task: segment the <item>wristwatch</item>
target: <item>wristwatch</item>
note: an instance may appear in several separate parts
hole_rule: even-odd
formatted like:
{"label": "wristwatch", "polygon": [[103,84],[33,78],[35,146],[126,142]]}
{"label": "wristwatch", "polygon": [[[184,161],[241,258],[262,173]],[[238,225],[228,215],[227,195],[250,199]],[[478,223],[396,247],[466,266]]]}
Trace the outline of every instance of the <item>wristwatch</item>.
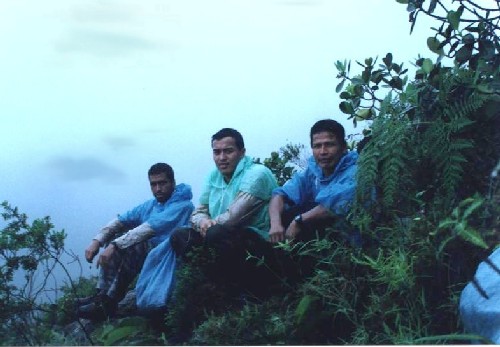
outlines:
{"label": "wristwatch", "polygon": [[296,216],[295,216],[294,220],[298,225],[302,225],[303,223],[302,215],[300,214]]}

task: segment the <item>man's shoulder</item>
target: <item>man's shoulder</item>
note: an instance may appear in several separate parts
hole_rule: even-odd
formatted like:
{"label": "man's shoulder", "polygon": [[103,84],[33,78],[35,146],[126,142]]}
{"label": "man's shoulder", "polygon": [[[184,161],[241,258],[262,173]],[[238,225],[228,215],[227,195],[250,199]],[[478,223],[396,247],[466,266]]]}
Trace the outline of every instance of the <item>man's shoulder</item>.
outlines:
{"label": "man's shoulder", "polygon": [[173,202],[178,200],[183,201],[188,200],[189,202],[192,198],[192,189],[190,185],[185,183],[181,183],[177,185],[171,198]]}
{"label": "man's shoulder", "polygon": [[252,163],[252,165],[248,166],[244,172],[244,179],[250,179],[252,180],[265,178],[268,179],[274,179],[274,176],[271,170],[264,165],[262,164],[256,163]]}
{"label": "man's shoulder", "polygon": [[151,198],[153,199],[149,199],[135,206],[131,209],[130,208],[129,212],[136,211],[134,212],[139,212],[143,211],[148,210],[154,207],[156,200],[155,198]]}
{"label": "man's shoulder", "polygon": [[253,164],[248,167],[248,170],[259,173],[259,172],[267,174],[268,173],[272,173],[270,169],[264,165],[259,163],[251,163]]}
{"label": "man's shoulder", "polygon": [[357,167],[358,153],[355,151],[351,151],[346,154],[341,160],[339,174],[343,175],[348,174],[353,174],[357,171]]}

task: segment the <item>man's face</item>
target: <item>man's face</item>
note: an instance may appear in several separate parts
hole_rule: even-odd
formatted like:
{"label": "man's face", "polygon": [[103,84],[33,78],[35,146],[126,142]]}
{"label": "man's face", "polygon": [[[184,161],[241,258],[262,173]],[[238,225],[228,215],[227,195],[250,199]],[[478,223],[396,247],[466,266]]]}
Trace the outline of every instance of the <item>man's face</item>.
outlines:
{"label": "man's face", "polygon": [[175,181],[168,179],[166,173],[162,173],[160,174],[150,175],[149,178],[151,190],[158,202],[163,203],[167,201],[171,196],[174,190],[175,186]]}
{"label": "man's face", "polygon": [[346,151],[346,147],[333,133],[324,131],[313,135],[312,138],[312,147],[313,155],[317,163],[322,170],[325,177],[330,175],[333,173],[336,166],[345,152]]}
{"label": "man's face", "polygon": [[215,140],[212,142],[213,156],[214,161],[218,169],[227,181],[229,181],[234,173],[237,166],[240,160],[245,154],[245,149],[238,149],[235,142],[235,139],[231,137],[225,137],[219,140]]}

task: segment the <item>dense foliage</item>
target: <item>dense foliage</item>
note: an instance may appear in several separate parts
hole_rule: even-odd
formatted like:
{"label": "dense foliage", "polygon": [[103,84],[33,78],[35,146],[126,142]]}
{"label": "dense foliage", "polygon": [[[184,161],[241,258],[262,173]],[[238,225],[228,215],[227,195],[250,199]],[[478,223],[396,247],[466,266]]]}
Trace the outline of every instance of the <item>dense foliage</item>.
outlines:
{"label": "dense foliage", "polygon": [[[458,301],[461,290],[471,278],[479,262],[497,246],[500,223],[500,197],[498,172],[500,168],[500,51],[499,31],[500,7],[490,2],[428,0],[395,0],[406,6],[412,31],[421,15],[433,17],[437,24],[426,42],[435,59],[418,57],[415,62],[415,75],[410,78],[408,70],[389,53],[382,58],[368,58],[361,62],[337,61],[341,111],[358,126],[363,126],[364,139],[357,145],[360,153],[356,201],[348,220],[333,224],[324,237],[307,243],[281,243],[276,253],[299,255],[299,267],[307,268],[301,277],[292,279],[269,265],[265,258],[248,253],[249,268],[256,265],[267,276],[258,279],[263,291],[239,287],[225,281],[225,274],[216,266],[214,254],[204,249],[196,249],[189,255],[192,261],[179,268],[174,298],[166,315],[153,321],[137,318],[106,322],[90,336],[86,343],[113,344],[279,345],[314,344],[400,344],[464,342],[471,337],[463,334],[458,314]],[[12,283],[15,270],[23,270],[29,284],[40,265],[50,273],[63,251],[64,232],[54,232],[49,219],[38,220],[29,226],[26,217],[5,203],[3,217],[9,223],[1,235],[0,298],[2,305],[0,336],[4,344],[46,344],[58,342],[52,326],[72,321],[71,303],[75,296],[88,291],[93,282],[83,279],[75,286],[72,282],[64,288],[57,305],[69,309],[56,311],[51,305],[40,305],[26,292],[32,285],[16,286]],[[282,184],[304,164],[301,154],[304,146],[289,144],[262,161]],[[352,229],[361,231],[363,244],[354,248],[346,239]],[[22,332],[22,340],[13,338],[12,331]]]}
{"label": "dense foliage", "polygon": [[[72,304],[73,300],[66,300],[70,297],[81,294],[88,288],[85,284],[88,280],[84,279],[75,284],[66,266],[68,262],[62,260],[64,255],[68,256],[74,261],[78,260],[72,255],[67,253],[64,247],[64,243],[66,236],[64,230],[55,231],[49,217],[37,219],[30,224],[27,216],[4,201],[1,205],[3,209],[2,217],[5,223],[0,233],[0,305],[2,309],[0,313],[0,339],[4,345],[43,345],[56,340],[60,337],[53,327],[74,319]],[[57,305],[56,300],[62,295]]]}

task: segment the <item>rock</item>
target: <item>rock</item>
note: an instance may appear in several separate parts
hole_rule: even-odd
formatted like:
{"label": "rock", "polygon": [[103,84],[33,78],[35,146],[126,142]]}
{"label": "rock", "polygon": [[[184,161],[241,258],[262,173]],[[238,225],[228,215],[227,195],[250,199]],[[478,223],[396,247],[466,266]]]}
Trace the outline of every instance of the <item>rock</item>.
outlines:
{"label": "rock", "polygon": [[136,314],[137,312],[136,299],[136,295],[135,290],[130,290],[122,301],[120,301],[118,305],[117,316],[131,316]]}
{"label": "rock", "polygon": [[89,338],[93,332],[96,328],[95,324],[91,321],[86,319],[79,319],[81,320],[70,323],[63,328],[63,334],[65,338],[71,340],[72,344],[77,345],[90,345],[92,344]]}

